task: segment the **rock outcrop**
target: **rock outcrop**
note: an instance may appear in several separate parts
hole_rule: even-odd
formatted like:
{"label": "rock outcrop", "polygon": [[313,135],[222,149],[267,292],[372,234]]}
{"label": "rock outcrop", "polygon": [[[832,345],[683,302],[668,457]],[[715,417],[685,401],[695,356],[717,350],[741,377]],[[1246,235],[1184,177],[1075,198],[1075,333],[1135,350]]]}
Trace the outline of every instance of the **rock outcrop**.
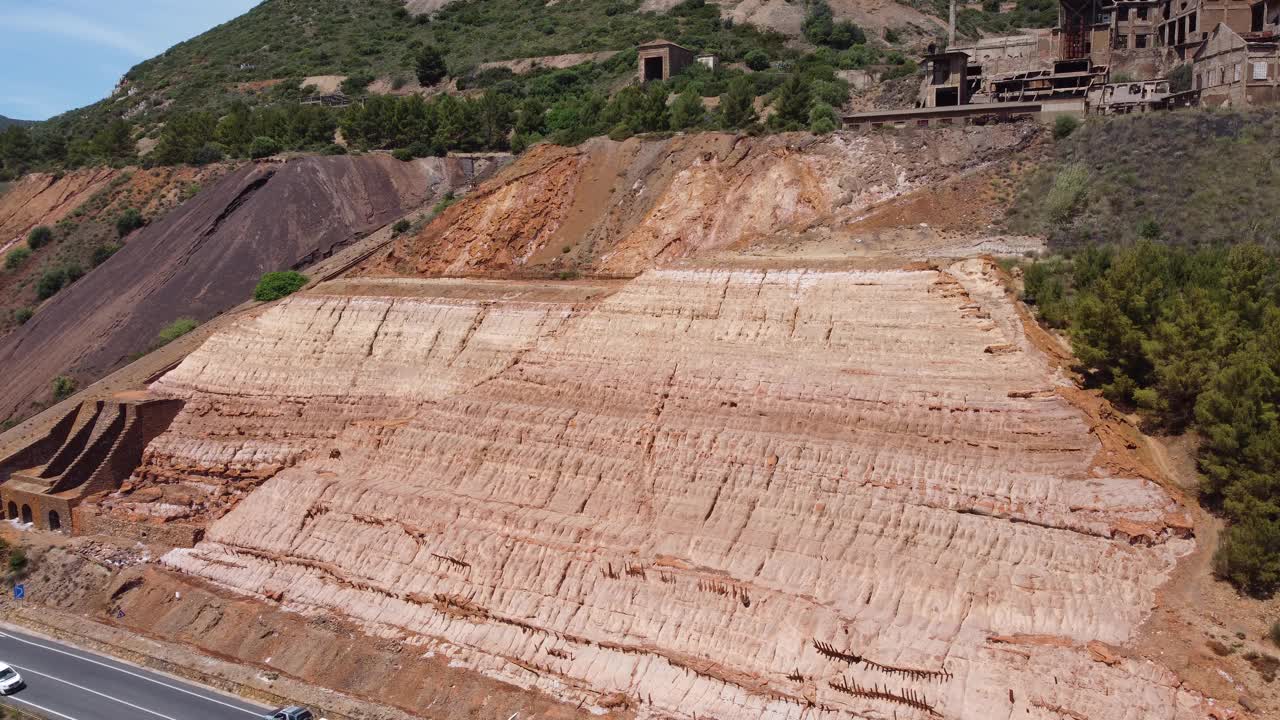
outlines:
{"label": "rock outcrop", "polygon": [[415,235],[400,238],[389,255],[369,264],[366,274],[435,275],[546,274],[567,271],[627,276],[680,259],[787,237],[820,226],[836,233],[887,200],[961,176],[974,169],[1010,156],[1037,135],[1034,127],[1020,124],[943,130],[926,134],[834,134],[829,136],[789,135],[753,138],[714,134],[685,135],[661,141],[595,139],[575,148],[540,145]]}
{"label": "rock outcrop", "polygon": [[165,565],[293,609],[342,614],[389,638],[448,655],[453,663],[567,699],[665,717],[856,718],[1201,718],[1205,704],[1160,665],[1119,652],[1154,604],[1154,591],[1189,546],[1176,502],[1119,457],[1024,332],[989,265],[973,260],[950,267],[889,270],[689,267],[649,271],[620,287],[400,280],[330,287],[326,294],[296,297],[210,340],[154,389],[186,400],[181,417],[152,447],[129,489],[108,500],[120,512],[163,517],[171,489],[184,487],[184,518],[212,517],[204,543],[167,554]]}
{"label": "rock outcrop", "polygon": [[0,339],[0,372],[6,379],[0,390],[0,418],[9,417],[48,397],[53,377],[68,374],[84,385],[126,362],[131,354],[147,350],[162,327],[183,316],[203,321],[249,298],[255,283],[264,272],[305,266],[408,212],[492,171],[495,161],[467,158],[425,159],[403,164],[383,154],[358,157],[313,157],[281,163],[255,163],[228,175],[135,236],[109,260],[45,303],[29,322]]}

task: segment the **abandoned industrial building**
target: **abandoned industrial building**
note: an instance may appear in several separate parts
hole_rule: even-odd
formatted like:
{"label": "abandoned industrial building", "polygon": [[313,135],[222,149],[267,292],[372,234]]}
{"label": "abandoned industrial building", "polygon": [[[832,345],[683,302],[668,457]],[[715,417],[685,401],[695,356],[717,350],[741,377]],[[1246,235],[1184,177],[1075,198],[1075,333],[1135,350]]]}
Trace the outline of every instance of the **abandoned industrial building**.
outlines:
{"label": "abandoned industrial building", "polygon": [[1053,28],[931,49],[922,59],[924,70],[914,109],[855,113],[844,117],[846,126],[872,128],[887,125],[928,125],[943,122],[989,122],[1033,116],[1047,119],[1059,114],[1123,114],[1192,106],[1239,107],[1280,101],[1280,0],[1060,0],[1058,24]]}
{"label": "abandoned industrial building", "polygon": [[666,40],[658,39],[637,46],[640,82],[661,81],[668,80],[699,59],[693,51]]}

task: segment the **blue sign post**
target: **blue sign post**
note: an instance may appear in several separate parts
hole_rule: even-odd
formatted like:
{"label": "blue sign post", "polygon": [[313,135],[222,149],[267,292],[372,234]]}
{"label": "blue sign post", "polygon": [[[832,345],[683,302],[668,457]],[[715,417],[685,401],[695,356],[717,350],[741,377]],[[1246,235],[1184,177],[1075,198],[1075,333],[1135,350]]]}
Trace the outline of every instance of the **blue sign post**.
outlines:
{"label": "blue sign post", "polygon": [[23,600],[25,597],[25,584],[16,584],[13,589],[14,600]]}

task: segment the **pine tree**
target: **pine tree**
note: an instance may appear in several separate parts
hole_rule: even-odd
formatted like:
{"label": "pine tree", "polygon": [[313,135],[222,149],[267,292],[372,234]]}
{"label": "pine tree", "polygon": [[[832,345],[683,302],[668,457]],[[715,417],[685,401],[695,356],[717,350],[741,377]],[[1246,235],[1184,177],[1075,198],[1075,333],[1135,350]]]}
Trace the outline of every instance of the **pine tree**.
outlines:
{"label": "pine tree", "polygon": [[780,86],[774,106],[776,112],[770,119],[770,126],[780,130],[798,130],[807,127],[812,103],[812,94],[808,83],[798,75],[793,74]]}
{"label": "pine tree", "polygon": [[721,97],[720,109],[724,125],[729,129],[744,129],[758,122],[758,117],[754,105],[755,96],[754,87],[750,78],[744,76],[736,78],[730,83],[727,93]]}
{"label": "pine tree", "polygon": [[415,59],[415,73],[422,87],[429,87],[435,85],[447,76],[447,68],[444,56],[435,46],[427,45],[420,50]]}
{"label": "pine tree", "polygon": [[705,110],[701,98],[693,87],[687,87],[678,97],[671,109],[671,129],[682,130],[692,128],[701,124],[705,116]]}

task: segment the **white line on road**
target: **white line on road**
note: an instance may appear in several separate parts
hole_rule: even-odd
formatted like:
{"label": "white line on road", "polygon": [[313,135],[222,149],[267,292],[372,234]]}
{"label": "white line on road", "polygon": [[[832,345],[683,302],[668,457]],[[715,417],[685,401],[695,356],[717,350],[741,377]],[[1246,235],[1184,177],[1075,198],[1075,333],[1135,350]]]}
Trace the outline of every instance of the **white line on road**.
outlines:
{"label": "white line on road", "polygon": [[9,696],[8,699],[14,701],[19,702],[34,708],[44,713],[62,718],[65,720],[76,720],[78,719],[44,707],[18,697]]}
{"label": "white line on road", "polygon": [[78,689],[107,699],[167,720],[175,720],[177,719],[164,714],[123,700],[115,697],[49,674],[39,672],[30,668],[17,665],[10,665],[23,672],[47,678],[74,687]]}
{"label": "white line on road", "polygon": [[252,716],[259,717],[260,713],[254,710],[250,710],[174,685],[106,663],[102,662],[57,648],[28,640],[6,633],[0,632],[0,636],[41,648],[87,662],[160,685],[201,699],[231,708]]}

